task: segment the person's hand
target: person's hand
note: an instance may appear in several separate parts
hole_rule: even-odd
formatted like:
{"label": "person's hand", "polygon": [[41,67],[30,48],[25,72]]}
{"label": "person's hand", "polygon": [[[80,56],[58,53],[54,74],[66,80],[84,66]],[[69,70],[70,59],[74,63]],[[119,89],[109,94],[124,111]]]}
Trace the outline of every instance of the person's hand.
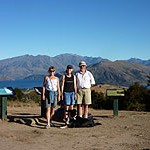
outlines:
{"label": "person's hand", "polygon": [[43,100],[45,100],[45,93],[42,97]]}
{"label": "person's hand", "polygon": [[63,101],[64,97],[63,94],[62,94],[61,98]]}
{"label": "person's hand", "polygon": [[60,96],[58,96],[58,103],[60,100]]}
{"label": "person's hand", "polygon": [[77,92],[75,95],[75,100],[77,100]]}

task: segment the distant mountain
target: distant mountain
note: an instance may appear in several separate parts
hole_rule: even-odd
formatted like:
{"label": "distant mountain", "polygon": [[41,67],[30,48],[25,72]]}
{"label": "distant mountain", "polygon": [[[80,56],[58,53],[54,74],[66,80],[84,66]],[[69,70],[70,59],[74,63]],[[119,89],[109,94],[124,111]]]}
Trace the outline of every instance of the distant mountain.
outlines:
{"label": "distant mountain", "polygon": [[48,75],[47,69],[48,71],[49,66],[53,65],[57,68],[56,72],[58,77],[61,77],[61,74],[65,72],[66,66],[69,64],[73,65],[75,72],[79,69],[78,65],[81,60],[87,61],[86,62],[88,66],[87,67],[93,74],[97,83],[101,83],[112,84],[120,86],[128,86],[135,82],[138,82],[142,84],[146,84],[147,82],[147,77],[150,73],[150,69],[149,60],[147,61],[142,60],[138,59],[132,59],[121,61],[115,61],[113,62],[109,60],[101,58],[102,57],[93,57],[81,56],[73,54],[62,54],[54,57],[43,55],[34,56],[30,55],[26,55],[2,60],[0,60],[0,80],[14,80],[18,79],[33,80],[43,80],[43,78],[47,73]]}
{"label": "distant mountain", "polygon": [[148,60],[143,60],[136,58],[132,58],[126,61],[128,61],[129,62],[141,64],[148,66],[150,66],[150,59]]}
{"label": "distant mountain", "polygon": [[137,63],[132,63],[124,61],[118,61],[110,62],[112,61],[107,61],[105,62],[100,62],[89,66],[88,68],[94,75],[97,83],[103,83],[116,85],[120,86],[129,86],[135,82],[139,82],[140,84],[145,85],[147,84],[147,75],[149,75],[150,73],[150,68],[149,66],[145,66]]}
{"label": "distant mountain", "polygon": [[10,58],[8,59],[0,60],[0,69],[1,71],[0,76],[0,80],[9,80],[22,79],[29,76],[36,75],[47,74],[47,69],[48,71],[49,66],[53,65],[57,68],[57,72],[64,72],[68,64],[72,64],[74,66],[74,70],[76,70],[78,69],[78,65],[81,60],[83,60],[87,62],[87,66],[88,65],[102,61],[106,61],[106,60],[100,57],[87,57],[71,54],[64,54],[53,57],[52,57],[44,55],[33,56],[31,55],[25,55],[17,57]]}
{"label": "distant mountain", "polygon": [[[36,75],[31,75],[24,78],[23,80],[43,80],[45,76],[45,74],[41,75],[43,74],[39,75],[34,74]],[[62,74],[58,73],[56,73],[55,76],[58,76],[56,77],[61,78],[62,76]]]}

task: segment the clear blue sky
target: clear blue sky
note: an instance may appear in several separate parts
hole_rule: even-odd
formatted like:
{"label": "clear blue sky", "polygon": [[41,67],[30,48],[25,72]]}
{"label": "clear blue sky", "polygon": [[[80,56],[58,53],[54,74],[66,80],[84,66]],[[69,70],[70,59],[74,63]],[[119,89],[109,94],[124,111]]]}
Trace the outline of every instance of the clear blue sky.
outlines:
{"label": "clear blue sky", "polygon": [[43,55],[54,56],[65,53],[77,54],[83,56],[98,56],[112,60],[135,58],[139,58],[145,60],[150,59],[150,0],[0,0],[0,60],[13,57],[27,54],[36,56],[37,55]]}

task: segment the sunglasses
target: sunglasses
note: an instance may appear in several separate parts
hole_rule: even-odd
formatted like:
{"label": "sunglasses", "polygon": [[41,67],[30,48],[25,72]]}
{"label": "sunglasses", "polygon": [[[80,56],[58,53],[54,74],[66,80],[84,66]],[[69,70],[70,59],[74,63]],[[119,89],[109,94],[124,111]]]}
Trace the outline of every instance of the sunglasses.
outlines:
{"label": "sunglasses", "polygon": [[86,66],[87,65],[83,65],[81,66],[79,67],[81,68]]}

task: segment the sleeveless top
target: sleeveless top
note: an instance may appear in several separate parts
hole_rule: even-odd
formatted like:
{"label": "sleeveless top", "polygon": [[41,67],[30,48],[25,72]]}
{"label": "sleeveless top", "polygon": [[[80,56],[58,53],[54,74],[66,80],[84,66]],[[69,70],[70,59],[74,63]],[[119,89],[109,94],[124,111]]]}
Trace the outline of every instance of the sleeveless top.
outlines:
{"label": "sleeveless top", "polygon": [[57,79],[52,79],[48,78],[46,82],[46,90],[51,91],[57,91]]}
{"label": "sleeveless top", "polygon": [[72,77],[67,77],[65,74],[64,90],[64,92],[74,92],[74,75],[70,76]]}

